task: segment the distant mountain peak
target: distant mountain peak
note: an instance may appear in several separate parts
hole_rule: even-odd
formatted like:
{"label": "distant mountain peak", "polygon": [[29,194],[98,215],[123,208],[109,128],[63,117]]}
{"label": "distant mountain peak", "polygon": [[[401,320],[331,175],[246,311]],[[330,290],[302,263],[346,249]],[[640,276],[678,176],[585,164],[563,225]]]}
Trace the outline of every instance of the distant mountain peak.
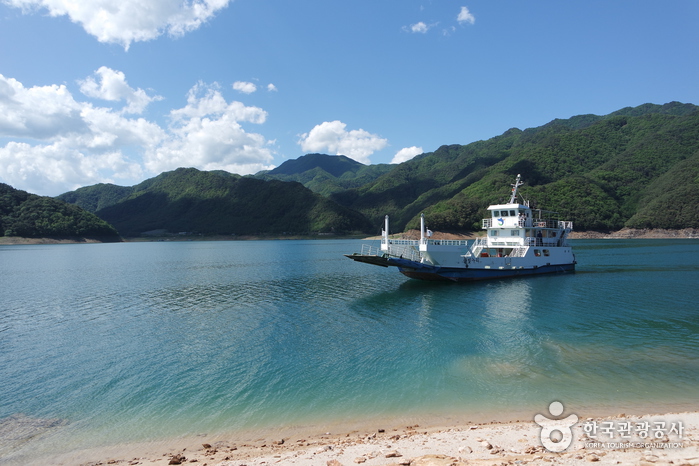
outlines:
{"label": "distant mountain peak", "polygon": [[316,168],[320,168],[333,176],[338,177],[342,176],[345,172],[356,172],[365,165],[350,158],[343,155],[331,155],[315,153],[305,155],[295,159],[287,160],[278,167],[266,173],[274,175],[293,175],[302,173]]}

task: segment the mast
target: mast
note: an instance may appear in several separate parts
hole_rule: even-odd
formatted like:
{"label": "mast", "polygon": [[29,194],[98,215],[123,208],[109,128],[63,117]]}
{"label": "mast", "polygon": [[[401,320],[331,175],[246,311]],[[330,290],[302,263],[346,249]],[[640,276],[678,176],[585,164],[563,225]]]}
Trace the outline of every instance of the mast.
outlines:
{"label": "mast", "polygon": [[383,243],[387,245],[389,241],[389,216],[385,214],[385,227],[383,230]]}
{"label": "mast", "polygon": [[508,203],[511,204],[515,203],[518,187],[524,184],[524,183],[520,181],[521,176],[522,175],[518,174],[515,183],[511,185],[512,187],[512,192],[511,197]]}

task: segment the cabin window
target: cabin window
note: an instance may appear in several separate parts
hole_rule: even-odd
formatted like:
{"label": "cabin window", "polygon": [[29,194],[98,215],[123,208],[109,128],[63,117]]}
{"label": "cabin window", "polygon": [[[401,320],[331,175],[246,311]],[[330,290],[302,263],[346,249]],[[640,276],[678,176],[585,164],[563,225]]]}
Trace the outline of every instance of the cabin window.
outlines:
{"label": "cabin window", "polygon": [[493,211],[493,217],[499,217],[499,211]]}
{"label": "cabin window", "polygon": [[550,255],[550,251],[547,249],[545,249],[543,250],[544,256],[548,256]]}
{"label": "cabin window", "polygon": [[534,255],[537,257],[541,256],[541,251],[539,249],[535,249],[534,251]]}
{"label": "cabin window", "polygon": [[511,230],[511,236],[519,236],[519,230]]}
{"label": "cabin window", "polygon": [[516,216],[516,214],[515,210],[510,210],[510,216],[514,216],[512,217]]}
{"label": "cabin window", "polygon": [[497,237],[498,235],[498,230],[490,230],[490,235],[494,237]]}
{"label": "cabin window", "polygon": [[501,216],[503,217],[507,217],[508,215],[508,211],[504,211],[506,210],[502,211],[501,212]]}

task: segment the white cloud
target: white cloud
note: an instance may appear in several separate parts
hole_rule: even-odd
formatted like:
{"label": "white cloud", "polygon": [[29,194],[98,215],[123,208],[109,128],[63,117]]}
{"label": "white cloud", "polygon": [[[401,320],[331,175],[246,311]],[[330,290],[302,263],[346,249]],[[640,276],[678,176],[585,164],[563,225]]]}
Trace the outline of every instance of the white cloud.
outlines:
{"label": "white cloud", "polygon": [[117,43],[128,49],[132,42],[152,40],[166,32],[172,36],[178,37],[196,29],[213,17],[218,11],[226,7],[233,0],[119,0],[92,0],[86,1],[64,0],[2,0],[5,4],[15,7],[22,8],[24,12],[46,9],[51,16],[68,16],[73,22],[81,25],[86,32],[105,43]]}
{"label": "white cloud", "polygon": [[471,24],[475,24],[475,19],[474,15],[470,12],[468,8],[464,6],[462,6],[460,11],[457,17],[457,21],[461,24],[467,23]]}
{"label": "white cloud", "polygon": [[75,101],[65,85],[55,85],[26,88],[17,80],[0,75],[0,136],[30,137],[42,140],[51,138],[61,134],[86,131],[86,126],[81,116],[82,105]]}
{"label": "white cloud", "polygon": [[[0,136],[11,140],[0,148],[0,180],[17,188],[44,195],[55,195],[89,184],[118,181],[122,184],[134,184],[146,177],[183,166],[206,170],[221,169],[245,175],[273,167],[273,141],[267,141],[262,135],[246,132],[241,124],[264,124],[267,114],[263,109],[246,106],[239,102],[226,102],[216,85],[209,86],[199,83],[190,90],[185,107],[170,111],[172,125],[166,129],[144,118],[126,118],[123,111],[75,100],[65,86],[38,86],[26,88],[16,80],[0,75]],[[127,85],[122,72],[101,68],[95,74],[100,80],[89,78],[81,82],[81,88],[86,95],[102,98],[108,102],[126,101],[132,110],[143,107],[146,100],[156,98],[145,95],[145,100],[138,100],[139,92]]]}
{"label": "white cloud", "polygon": [[209,86],[199,83],[190,90],[186,107],[171,111],[172,125],[169,138],[162,144],[147,153],[145,159],[145,165],[148,170],[155,173],[184,166],[191,166],[206,170],[221,169],[240,174],[249,174],[272,168],[273,153],[269,147],[270,143],[260,134],[246,132],[241,126],[241,122],[260,124],[265,123],[267,112],[257,107],[247,107],[236,101],[227,103],[216,86]]}
{"label": "white cloud", "polygon": [[431,25],[427,25],[427,24],[423,22],[419,22],[417,23],[412,25],[407,28],[410,32],[417,33],[427,33],[427,32],[431,27]]}
{"label": "white cloud", "polygon": [[60,141],[53,144],[34,146],[21,142],[10,142],[4,147],[0,147],[0,179],[14,187],[36,193],[47,195],[55,195],[97,182],[113,182],[119,179],[133,180],[142,177],[141,165],[128,161],[119,151],[91,154],[82,152],[64,141]]}
{"label": "white cloud", "polygon": [[236,81],[238,82],[233,83],[233,89],[245,94],[249,94],[253,93],[257,91],[257,87],[254,83],[241,81]]}
{"label": "white cloud", "polygon": [[420,154],[425,153],[422,147],[413,146],[407,147],[402,149],[397,152],[390,163],[393,164],[398,164],[409,160]]}
{"label": "white cloud", "polygon": [[271,83],[267,85],[267,90],[270,92],[274,92],[278,91],[277,87],[273,84]]}
{"label": "white cloud", "polygon": [[102,65],[94,74],[98,78],[99,83],[91,76],[79,82],[81,91],[85,96],[111,101],[127,101],[127,106],[121,111],[124,113],[133,113],[140,114],[150,102],[162,100],[162,96],[148,96],[144,90],[131,88],[126,82],[125,76],[123,72],[113,70]]}
{"label": "white cloud", "polygon": [[388,141],[362,129],[346,131],[346,124],[338,120],[325,122],[315,126],[309,133],[302,134],[299,143],[304,151],[311,152],[332,152],[336,155],[344,155],[365,164],[370,163],[369,158],[375,151],[380,150],[387,146]]}

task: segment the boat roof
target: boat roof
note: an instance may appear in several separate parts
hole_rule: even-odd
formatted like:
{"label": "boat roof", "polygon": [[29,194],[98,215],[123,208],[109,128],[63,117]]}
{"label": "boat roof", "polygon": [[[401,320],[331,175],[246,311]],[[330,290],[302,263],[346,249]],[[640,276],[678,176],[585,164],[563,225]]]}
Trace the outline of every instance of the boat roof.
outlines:
{"label": "boat roof", "polygon": [[492,210],[513,209],[530,209],[530,207],[522,204],[514,203],[512,204],[505,204],[491,205],[486,209],[488,210]]}

